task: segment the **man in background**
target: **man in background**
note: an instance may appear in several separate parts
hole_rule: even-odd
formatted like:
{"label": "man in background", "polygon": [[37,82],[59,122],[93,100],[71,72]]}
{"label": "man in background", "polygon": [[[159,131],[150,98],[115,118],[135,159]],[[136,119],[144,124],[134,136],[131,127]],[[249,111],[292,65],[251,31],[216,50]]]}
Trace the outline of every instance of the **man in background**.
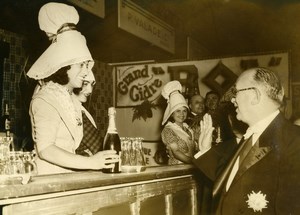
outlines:
{"label": "man in background", "polygon": [[199,94],[194,94],[188,101],[188,105],[190,109],[187,116],[186,123],[190,126],[191,126],[194,120],[197,115],[202,115],[200,114],[204,113],[204,98]]}
{"label": "man in background", "polygon": [[217,92],[213,91],[210,91],[206,93],[205,100],[205,112],[210,114],[212,115],[218,110],[221,97],[220,96]]}
{"label": "man in background", "polygon": [[214,129],[215,127],[213,134],[213,142],[216,144],[229,140],[231,140],[234,135],[228,118],[228,110],[227,110],[229,105],[225,102],[221,102],[221,96],[218,92],[214,91],[210,91],[206,93],[205,100],[205,113],[209,113],[212,118]]}

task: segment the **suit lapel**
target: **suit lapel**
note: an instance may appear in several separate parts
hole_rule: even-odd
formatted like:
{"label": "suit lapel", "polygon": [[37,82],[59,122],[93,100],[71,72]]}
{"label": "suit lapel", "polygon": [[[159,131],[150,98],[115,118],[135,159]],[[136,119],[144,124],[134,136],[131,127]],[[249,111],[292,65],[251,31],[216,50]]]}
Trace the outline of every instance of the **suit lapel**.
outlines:
{"label": "suit lapel", "polygon": [[239,169],[235,177],[233,182],[235,182],[241,176],[252,166],[265,157],[272,149],[273,148],[269,146],[267,147],[259,147],[259,141],[257,141],[253,147],[251,149],[248,154],[245,158],[243,162],[239,167]]}
{"label": "suit lapel", "polygon": [[232,184],[234,184],[245,172],[249,170],[249,168],[256,164],[256,163],[262,159],[272,151],[273,149],[278,147],[277,145],[279,137],[280,133],[280,128],[278,128],[278,125],[282,125],[281,120],[282,122],[283,118],[280,113],[271,123],[261,135],[249,152],[240,166],[238,171],[234,179]]}

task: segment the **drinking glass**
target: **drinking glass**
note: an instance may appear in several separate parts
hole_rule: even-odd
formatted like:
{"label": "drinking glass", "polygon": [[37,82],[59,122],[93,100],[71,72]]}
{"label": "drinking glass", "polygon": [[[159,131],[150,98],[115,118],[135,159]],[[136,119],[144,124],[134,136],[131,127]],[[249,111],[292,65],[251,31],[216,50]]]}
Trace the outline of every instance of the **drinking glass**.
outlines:
{"label": "drinking glass", "polygon": [[36,164],[34,160],[34,152],[24,152],[23,155],[24,155],[23,157],[24,169],[25,173],[32,175],[37,175],[37,169]]}
{"label": "drinking glass", "polygon": [[130,166],[130,154],[129,149],[130,139],[127,137],[122,137],[120,138],[121,142],[121,150],[122,148],[121,157],[121,165],[124,166]]}
{"label": "drinking glass", "polygon": [[5,174],[10,175],[14,175],[23,174],[25,173],[25,169],[23,161],[23,157],[24,155],[22,151],[13,151],[9,152],[9,159],[5,169]]}
{"label": "drinking glass", "polygon": [[142,147],[143,138],[141,137],[137,137],[135,142],[136,156],[136,160],[137,166],[145,166],[145,162],[144,155]]}
{"label": "drinking glass", "polygon": [[129,173],[138,173],[145,170],[146,162],[145,164],[144,154],[142,148],[142,144],[143,138],[139,137],[122,137],[120,138],[121,142],[121,146],[122,150],[121,157],[121,164],[122,172]]}
{"label": "drinking glass", "polygon": [[10,146],[12,142],[12,138],[10,137],[0,137],[0,173],[1,175],[5,174],[5,170],[7,165],[9,161],[9,158]]}

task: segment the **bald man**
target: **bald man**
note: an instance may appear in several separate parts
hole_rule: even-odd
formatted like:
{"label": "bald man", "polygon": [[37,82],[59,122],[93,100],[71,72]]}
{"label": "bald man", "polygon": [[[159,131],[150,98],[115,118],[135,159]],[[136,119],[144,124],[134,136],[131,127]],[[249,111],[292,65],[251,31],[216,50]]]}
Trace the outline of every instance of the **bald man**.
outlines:
{"label": "bald man", "polygon": [[226,159],[221,154],[222,143],[214,147],[211,143],[212,123],[208,115],[203,116],[202,131],[200,140],[206,140],[200,143],[200,152],[195,155],[194,163],[199,168],[214,182],[213,195],[220,198],[216,205],[217,210],[215,214],[253,214],[256,212],[263,214],[300,214],[300,161],[299,157],[300,151],[300,129],[286,120],[280,110],[284,95],[284,90],[278,76],[270,70],[265,68],[252,68],[242,73],[237,80],[233,94],[232,102],[235,106],[238,119],[249,125],[249,128],[244,136],[245,140],[238,144],[242,146],[242,150],[234,144],[231,148],[228,144],[225,149],[233,148],[224,155],[232,155]]}
{"label": "bald man", "polygon": [[197,94],[195,95],[193,95],[189,100],[188,105],[190,109],[190,113],[189,111],[186,121],[186,123],[190,126],[192,125],[194,118],[198,115],[202,115],[200,114],[204,113],[204,99],[201,95]]}

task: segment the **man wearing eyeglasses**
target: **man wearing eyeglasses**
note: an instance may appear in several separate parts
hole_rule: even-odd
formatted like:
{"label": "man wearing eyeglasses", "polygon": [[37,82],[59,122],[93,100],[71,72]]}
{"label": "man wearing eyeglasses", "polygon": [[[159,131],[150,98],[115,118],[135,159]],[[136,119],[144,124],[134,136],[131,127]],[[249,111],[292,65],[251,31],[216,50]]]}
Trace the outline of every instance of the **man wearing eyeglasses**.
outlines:
{"label": "man wearing eyeglasses", "polygon": [[300,214],[300,161],[299,157],[300,153],[300,131],[299,127],[293,125],[279,112],[284,95],[284,90],[276,74],[268,69],[264,68],[254,68],[243,72],[237,80],[232,101],[236,108],[237,118],[250,125],[242,141],[236,146],[233,145],[224,149],[223,145],[212,146],[211,143],[212,124],[210,115],[205,115],[201,124],[202,132],[199,139],[199,144],[200,152],[195,155],[194,164],[214,182],[213,194],[216,205],[216,214],[252,214],[259,211],[263,214]]}

